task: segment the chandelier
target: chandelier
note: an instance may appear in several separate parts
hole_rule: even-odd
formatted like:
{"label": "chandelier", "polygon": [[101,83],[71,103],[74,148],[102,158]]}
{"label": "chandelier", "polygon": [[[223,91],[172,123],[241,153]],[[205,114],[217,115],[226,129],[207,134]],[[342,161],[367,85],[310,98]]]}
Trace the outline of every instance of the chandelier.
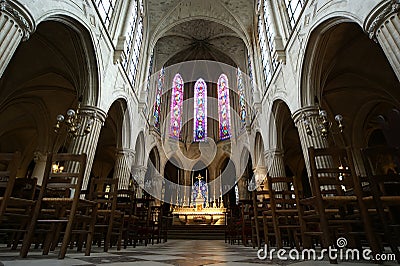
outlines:
{"label": "chandelier", "polygon": [[[343,121],[343,117],[341,114],[337,114],[334,118],[337,124],[338,132],[333,131],[332,127],[333,123],[329,120],[328,115],[326,110],[322,109],[321,108],[317,99],[316,100],[318,111],[317,123],[318,132],[316,132],[324,138],[328,138],[329,134],[336,134],[343,133],[344,128]],[[302,116],[302,120],[306,130],[307,135],[312,136],[314,132],[311,128],[311,123],[309,118],[310,117],[303,113]]]}
{"label": "chandelier", "polygon": [[[91,132],[91,128],[93,124],[95,116],[95,112],[92,112],[92,114],[88,121],[84,124],[84,118],[81,113],[80,109],[82,100],[82,95],[78,101],[78,106],[76,110],[71,108],[66,111],[66,115],[58,114],[56,118],[57,122],[54,128],[55,133],[59,133],[63,125],[65,125],[68,135],[73,138],[85,136]],[[83,131],[79,130],[84,127]]]}

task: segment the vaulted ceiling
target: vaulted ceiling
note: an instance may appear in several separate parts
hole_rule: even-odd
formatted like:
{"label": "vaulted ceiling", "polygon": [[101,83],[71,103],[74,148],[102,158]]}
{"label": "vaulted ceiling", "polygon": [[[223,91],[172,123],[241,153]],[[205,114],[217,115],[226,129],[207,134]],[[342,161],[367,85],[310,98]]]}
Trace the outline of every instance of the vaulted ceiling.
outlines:
{"label": "vaulted ceiling", "polygon": [[197,60],[209,60],[221,62],[234,66],[239,66],[244,70],[247,53],[246,48],[253,27],[255,0],[178,0],[149,0],[148,3],[147,15],[149,19],[150,40],[154,43],[155,65],[156,71],[162,67],[186,61]]}

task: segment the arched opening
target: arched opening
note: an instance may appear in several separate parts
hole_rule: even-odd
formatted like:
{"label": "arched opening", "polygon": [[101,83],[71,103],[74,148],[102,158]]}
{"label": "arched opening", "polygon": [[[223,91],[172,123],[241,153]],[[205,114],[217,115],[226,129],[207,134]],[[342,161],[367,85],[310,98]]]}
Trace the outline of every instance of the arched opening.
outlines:
{"label": "arched opening", "polygon": [[[283,175],[284,176],[293,176],[301,180],[300,184],[301,184],[304,195],[311,196],[311,190],[306,168],[301,144],[298,131],[292,118],[290,110],[286,103],[280,100],[274,102],[272,111],[274,124],[273,122],[271,126],[275,126],[276,133],[275,153],[271,155],[277,158],[270,158],[270,163],[281,164],[278,166],[269,165],[269,175],[278,177]],[[275,172],[271,172],[273,168]]]}
{"label": "arched opening", "polygon": [[[62,147],[68,147],[70,140],[64,131],[57,137],[53,129],[58,114],[64,114],[70,108],[77,109],[78,97],[83,96],[83,103],[95,105],[97,91],[90,91],[98,87],[96,57],[89,32],[81,25],[72,19],[64,17],[46,21],[39,24],[35,32],[27,41],[20,44],[0,80],[0,123],[2,127],[0,134],[0,152],[7,152],[20,151],[23,157],[18,176],[22,177],[26,175],[32,159],[45,156],[45,153],[53,150],[57,151]],[[44,169],[44,160],[38,160],[32,176],[38,178],[40,183]]]}
{"label": "arched opening", "polygon": [[244,149],[242,153],[242,158],[245,158],[241,162],[242,175],[238,182],[238,186],[239,198],[241,200],[251,199],[251,193],[250,191],[256,188],[256,182],[255,178],[254,171],[251,154],[250,153],[247,149]]}
{"label": "arched opening", "polygon": [[[377,123],[377,119],[384,118],[386,126],[391,127],[390,134],[395,135],[400,134],[399,128],[394,121],[398,121],[397,115],[400,105],[400,84],[380,46],[369,38],[356,23],[346,22],[337,24],[334,19],[317,28],[312,34],[307,53],[312,57],[311,64],[305,68],[309,72],[303,72],[303,75],[309,74],[311,83],[309,87],[304,87],[308,83],[303,83],[303,99],[308,98],[310,102],[319,101],[320,107],[327,111],[329,120],[335,122],[334,117],[337,113],[342,115],[345,128],[343,134],[337,134],[339,130],[334,122],[330,132],[329,139],[330,145],[345,146],[351,146],[355,148],[362,148],[367,146],[369,136],[374,130],[382,127],[382,123]],[[394,139],[392,144],[389,140],[387,145],[398,145],[398,141]],[[309,63],[306,59],[305,64]],[[392,112],[389,110],[398,110]]]}
{"label": "arched opening", "polygon": [[[124,117],[127,108],[125,100],[119,99],[114,102],[111,106],[108,112],[106,120],[100,134],[94,159],[92,169],[92,177],[109,178],[113,178],[116,161],[118,154],[123,147],[121,146],[122,140]],[[116,179],[120,177],[115,176]]]}
{"label": "arched opening", "polygon": [[185,185],[186,181],[183,169],[181,169],[181,165],[179,161],[175,158],[171,158],[166,164],[164,170],[164,177],[166,182],[165,185],[164,202],[171,203],[175,205],[182,203],[185,197],[185,191],[180,188],[179,185]]}

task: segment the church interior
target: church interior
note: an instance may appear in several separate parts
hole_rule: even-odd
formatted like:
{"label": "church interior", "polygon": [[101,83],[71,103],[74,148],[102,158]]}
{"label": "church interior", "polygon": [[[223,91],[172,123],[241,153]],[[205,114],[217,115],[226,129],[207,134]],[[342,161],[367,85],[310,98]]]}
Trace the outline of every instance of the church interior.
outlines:
{"label": "church interior", "polygon": [[400,260],[400,0],[394,0],[122,0],[0,0],[0,265],[56,265],[251,265],[266,263],[275,265],[372,264],[396,265]]}

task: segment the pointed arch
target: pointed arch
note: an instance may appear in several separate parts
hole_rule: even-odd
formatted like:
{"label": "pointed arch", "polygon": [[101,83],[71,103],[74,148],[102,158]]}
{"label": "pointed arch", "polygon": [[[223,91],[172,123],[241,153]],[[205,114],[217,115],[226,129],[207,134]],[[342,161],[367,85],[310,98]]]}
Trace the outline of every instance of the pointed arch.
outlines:
{"label": "pointed arch", "polygon": [[231,136],[230,117],[230,110],[229,89],[229,85],[227,76],[225,74],[221,74],[218,80],[218,102],[219,124],[219,131],[220,139],[222,140],[229,139]]}
{"label": "pointed arch", "polygon": [[172,87],[171,102],[171,109],[170,132],[170,137],[177,139],[179,139],[180,135],[181,125],[182,127],[182,114],[183,96],[184,84],[183,79],[179,73],[174,76]]}
{"label": "pointed arch", "polygon": [[194,141],[196,142],[205,141],[207,138],[207,85],[205,81],[201,78],[196,81],[194,88],[194,120],[195,118],[194,125]]}

